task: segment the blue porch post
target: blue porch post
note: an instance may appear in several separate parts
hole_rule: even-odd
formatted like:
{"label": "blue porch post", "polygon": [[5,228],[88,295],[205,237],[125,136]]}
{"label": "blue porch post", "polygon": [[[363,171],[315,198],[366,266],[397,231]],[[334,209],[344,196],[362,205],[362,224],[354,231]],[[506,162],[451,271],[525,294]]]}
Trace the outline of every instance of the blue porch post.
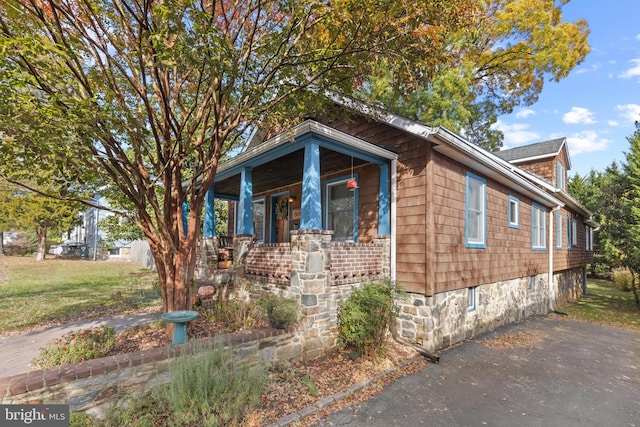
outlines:
{"label": "blue porch post", "polygon": [[188,232],[188,204],[186,200],[182,203],[182,214],[183,230],[183,234],[186,236]]}
{"label": "blue porch post", "polygon": [[304,159],[302,193],[300,226],[300,230],[322,230],[322,213],[320,183],[320,162],[319,145],[314,142],[306,142],[304,150]]}
{"label": "blue porch post", "polygon": [[378,235],[390,235],[390,203],[389,180],[389,167],[386,163],[380,166],[379,200],[378,213]]}
{"label": "blue porch post", "polygon": [[211,238],[215,237],[216,233],[215,228],[216,224],[215,213],[215,204],[214,189],[213,184],[207,192],[206,197],[205,208],[203,238]]}
{"label": "blue porch post", "polygon": [[254,235],[253,212],[253,207],[252,172],[252,168],[246,167],[241,170],[240,187],[240,194],[238,206],[237,234],[244,235]]}

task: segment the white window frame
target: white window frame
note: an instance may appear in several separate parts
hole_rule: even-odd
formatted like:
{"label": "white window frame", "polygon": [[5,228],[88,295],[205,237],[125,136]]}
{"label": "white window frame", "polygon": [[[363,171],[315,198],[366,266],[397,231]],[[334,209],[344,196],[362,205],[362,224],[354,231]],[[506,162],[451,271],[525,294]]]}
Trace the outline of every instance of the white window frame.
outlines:
{"label": "white window frame", "polygon": [[476,310],[476,287],[469,287],[467,291],[467,312],[471,312]]}
{"label": "white window frame", "polygon": [[[256,242],[261,243],[265,243],[266,239],[266,197],[259,197],[252,200],[253,206],[253,216],[254,234],[256,238]],[[258,227],[255,226],[261,222],[256,221],[259,210],[255,208],[257,204],[262,204],[262,219],[261,238],[259,237],[258,232]]]}
{"label": "white window frame", "polygon": [[561,189],[562,190],[566,190],[566,170],[563,164],[559,161],[557,161],[556,164],[556,178],[557,188]]}
{"label": "white window frame", "polygon": [[593,251],[593,229],[585,224],[585,241],[586,239],[585,245],[585,249],[588,251]]}
{"label": "white window frame", "polygon": [[558,249],[562,249],[562,242],[563,238],[562,227],[562,221],[563,223],[562,215],[560,211],[556,211],[555,215],[556,225],[556,248]]}
{"label": "white window frame", "polygon": [[519,200],[516,196],[509,195],[508,204],[508,222],[510,228],[519,228],[519,221],[520,217],[519,212]]}
{"label": "white window frame", "polygon": [[[466,172],[466,179],[465,206],[465,246],[469,248],[486,248],[486,180],[472,173]],[[470,235],[472,222],[475,218],[477,235],[473,236]],[[479,197],[474,199],[471,194],[474,189],[480,192]]]}
{"label": "white window frame", "polygon": [[531,224],[532,240],[532,250],[546,250],[546,217],[547,211],[543,206],[533,203],[531,212],[532,220]]}
{"label": "white window frame", "polygon": [[[324,184],[325,195],[324,200],[325,209],[324,210],[324,217],[325,227],[327,230],[331,230],[329,225],[330,219],[330,189],[335,186],[346,186],[347,181],[352,177],[350,176],[346,176],[326,181]],[[359,192],[356,188],[353,192],[353,224],[352,228],[353,234],[351,239],[341,239],[334,234],[333,240],[337,241],[358,242],[358,202]],[[358,174],[354,174],[354,178],[358,181]]]}

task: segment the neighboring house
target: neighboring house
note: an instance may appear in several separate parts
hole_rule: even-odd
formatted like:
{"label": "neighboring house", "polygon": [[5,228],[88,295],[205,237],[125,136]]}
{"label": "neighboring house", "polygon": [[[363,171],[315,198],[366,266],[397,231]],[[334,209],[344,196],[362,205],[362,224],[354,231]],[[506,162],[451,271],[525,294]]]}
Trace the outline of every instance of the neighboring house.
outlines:
{"label": "neighboring house", "polygon": [[[408,297],[400,303],[399,333],[405,338],[433,351],[510,322],[553,310],[556,304],[577,297],[585,283],[586,267],[592,256],[594,222],[588,212],[565,191],[570,161],[565,139],[561,139],[493,154],[440,127],[432,127],[384,111],[358,106],[358,112],[345,113],[344,120],[307,120],[283,134],[249,147],[245,152],[219,166],[213,188],[208,192],[199,275],[202,280],[217,275],[212,205],[215,197],[232,201],[237,221],[232,247],[237,284],[256,292],[273,291],[297,298],[301,303],[304,329],[303,346],[306,358],[315,357],[336,343],[337,303],[348,295],[353,286],[370,279],[389,277],[407,290]],[[349,188],[352,177],[358,188]]]}
{"label": "neighboring house", "polygon": [[[73,241],[85,244],[87,248],[87,253],[86,258],[94,260],[124,260],[129,261],[132,257],[132,243],[128,241],[117,241],[112,247],[108,248],[102,247],[101,242],[105,235],[105,231],[99,228],[99,222],[109,215],[114,215],[109,211],[92,207],[81,213],[80,214],[80,222],[70,232],[63,236],[64,242]],[[104,197],[97,195],[93,198],[96,204],[107,207],[108,203]]]}

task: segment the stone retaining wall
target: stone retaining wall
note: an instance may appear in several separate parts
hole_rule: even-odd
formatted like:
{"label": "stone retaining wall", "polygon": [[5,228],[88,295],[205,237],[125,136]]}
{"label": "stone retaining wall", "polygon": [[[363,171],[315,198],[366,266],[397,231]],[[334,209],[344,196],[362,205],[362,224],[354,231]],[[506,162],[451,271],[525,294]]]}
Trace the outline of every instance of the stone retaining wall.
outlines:
{"label": "stone retaining wall", "polygon": [[[404,301],[399,301],[401,311],[398,321],[397,329],[402,337],[419,345],[430,351],[436,351],[506,324],[516,322],[533,315],[547,314],[549,310],[549,290],[547,273],[534,276],[521,278],[447,292],[428,297],[418,294],[409,294]],[[581,293],[583,269],[560,271],[554,275],[554,304],[574,300]]]}
{"label": "stone retaining wall", "polygon": [[121,394],[130,394],[134,396],[141,396],[147,393],[154,387],[169,381],[168,367],[182,352],[216,347],[220,343],[232,350],[236,358],[251,364],[263,361],[268,364],[278,361],[289,361],[300,360],[302,352],[300,332],[293,328],[281,330],[267,328],[258,330],[229,334],[219,337],[202,340],[193,348],[189,344],[163,347],[143,351],[96,359],[74,365],[69,365],[43,370],[37,370],[10,377],[0,378],[0,404],[70,404],[70,411],[84,411],[97,418],[104,418],[117,397]]}

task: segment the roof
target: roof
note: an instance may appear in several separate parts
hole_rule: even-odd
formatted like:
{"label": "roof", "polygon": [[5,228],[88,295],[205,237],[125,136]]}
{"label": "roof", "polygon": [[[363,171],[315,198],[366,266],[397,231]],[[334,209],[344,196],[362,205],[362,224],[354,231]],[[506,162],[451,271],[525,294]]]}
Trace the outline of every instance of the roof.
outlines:
{"label": "roof", "polygon": [[[499,151],[500,152],[493,153],[500,158],[511,163],[523,163],[529,161],[555,157],[564,149],[566,149],[566,138],[552,139],[554,140],[545,141],[527,145]],[[569,157],[567,154],[567,159],[569,162]],[[568,166],[570,170],[570,163]]]}

